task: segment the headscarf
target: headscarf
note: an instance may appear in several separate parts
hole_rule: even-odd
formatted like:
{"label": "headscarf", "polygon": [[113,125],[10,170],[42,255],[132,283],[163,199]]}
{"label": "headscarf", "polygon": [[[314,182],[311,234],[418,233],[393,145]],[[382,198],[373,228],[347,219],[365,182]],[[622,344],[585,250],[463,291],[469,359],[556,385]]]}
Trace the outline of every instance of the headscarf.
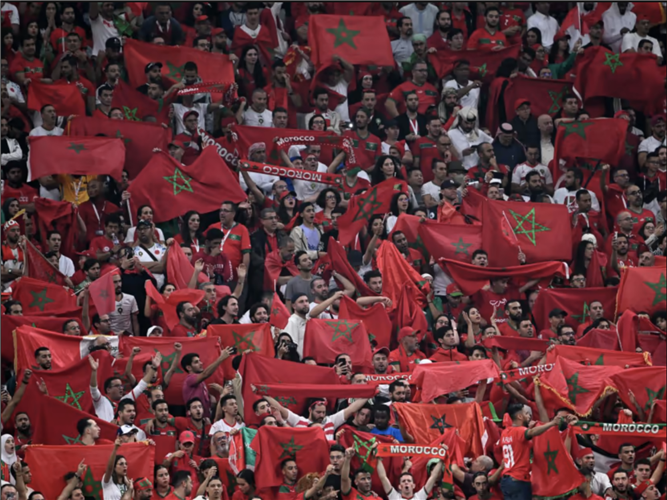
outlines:
{"label": "headscarf", "polygon": [[451,94],[456,95],[457,91],[455,88],[449,87],[444,87],[441,93],[441,99],[437,109],[439,117],[444,124],[449,120],[450,116],[447,115],[445,104],[445,98]]}
{"label": "headscarf", "polygon": [[[2,461],[7,465],[11,471],[13,465],[17,460],[17,456],[14,448],[12,452],[8,453],[5,448],[6,443],[11,437],[13,440],[13,436],[9,434],[5,434],[1,436],[0,441],[1,448],[0,449],[0,453]],[[15,479],[10,473],[10,480],[12,484],[15,484]]]}
{"label": "headscarf", "polygon": [[478,119],[478,114],[477,109],[469,106],[464,106],[458,113],[452,125],[452,129],[455,129],[459,127],[462,119],[464,118],[470,122],[473,118],[476,122],[474,127],[469,133],[464,133],[462,129],[459,129],[470,142],[476,142],[479,138],[479,131],[477,119]]}

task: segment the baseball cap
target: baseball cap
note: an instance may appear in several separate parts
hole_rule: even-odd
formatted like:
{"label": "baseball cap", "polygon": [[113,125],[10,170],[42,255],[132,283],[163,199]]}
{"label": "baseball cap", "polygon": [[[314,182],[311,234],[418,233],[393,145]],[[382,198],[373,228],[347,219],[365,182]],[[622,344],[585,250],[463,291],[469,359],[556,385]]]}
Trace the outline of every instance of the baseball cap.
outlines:
{"label": "baseball cap", "polygon": [[147,478],[145,477],[140,477],[134,481],[133,486],[135,491],[140,491],[151,490],[153,489],[153,485],[151,481]]}
{"label": "baseball cap", "polygon": [[563,310],[559,308],[553,308],[549,313],[548,317],[551,318],[557,316],[561,316],[565,317],[569,314]]}
{"label": "baseball cap", "polygon": [[451,161],[448,165],[448,169],[449,173],[460,172],[465,172],[466,170],[463,165],[462,161],[458,160],[453,160],[455,161]]}
{"label": "baseball cap", "polygon": [[446,294],[451,296],[454,297],[461,297],[464,295],[456,283],[450,283],[446,288]]}
{"label": "baseball cap", "polygon": [[137,222],[137,229],[148,227],[148,228],[152,227],[152,223],[151,222],[147,220],[142,219]]}
{"label": "baseball cap", "polygon": [[111,48],[112,49],[119,50],[123,47],[122,46],[121,40],[117,37],[111,37],[106,40],[105,45],[107,49]]}
{"label": "baseball cap", "polygon": [[209,20],[209,19],[207,15],[201,15],[195,18],[195,22],[204,22]]}
{"label": "baseball cap", "polygon": [[656,115],[651,118],[651,124],[652,126],[656,124],[661,121],[664,122],[666,121],[664,115]]}
{"label": "baseball cap", "polygon": [[515,100],[514,108],[515,110],[517,109],[524,104],[528,104],[529,105],[531,104],[529,100],[524,98],[520,98]]}
{"label": "baseball cap", "polygon": [[280,201],[288,196],[292,196],[297,199],[297,195],[295,191],[290,191],[286,190],[281,193],[279,199],[280,197]]}
{"label": "baseball cap", "polygon": [[169,144],[169,146],[175,146],[182,149],[185,149],[185,147],[182,141],[178,140],[172,140]]}
{"label": "baseball cap", "polygon": [[189,116],[193,115],[197,117],[199,117],[199,113],[197,111],[193,110],[186,112],[183,117],[183,121],[185,121]]}
{"label": "baseball cap", "polygon": [[130,435],[136,433],[138,433],[138,429],[135,426],[126,424],[122,425],[119,429],[119,435]]}
{"label": "baseball cap", "polygon": [[77,254],[77,255],[89,258],[96,258],[96,255],[94,251],[90,250],[83,250],[85,251],[75,253]]}
{"label": "baseball cap", "polygon": [[163,328],[159,326],[151,326],[147,331],[147,337],[154,336],[161,336],[163,333]]}
{"label": "baseball cap", "polygon": [[636,495],[643,495],[643,494],[649,487],[653,485],[653,483],[650,479],[640,483],[635,487],[634,491]]}
{"label": "baseball cap", "polygon": [[210,31],[213,36],[217,36],[226,32],[225,31],[223,28],[214,28]]}
{"label": "baseball cap", "polygon": [[164,65],[160,62],[149,62],[145,67],[145,73],[147,73],[151,71],[154,67],[158,67],[161,69],[163,66]]}
{"label": "baseball cap", "polygon": [[404,327],[399,330],[398,334],[397,339],[399,342],[404,338],[408,336],[415,336],[419,334],[419,330],[414,330],[413,328],[409,327]]}
{"label": "baseball cap", "polygon": [[440,187],[441,190],[445,189],[454,188],[458,188],[459,184],[455,181],[451,179],[448,179],[443,182]]}
{"label": "baseball cap", "polygon": [[387,356],[391,355],[390,354],[390,350],[386,347],[377,347],[373,352],[373,356],[375,356],[377,354],[384,354]]}
{"label": "baseball cap", "polygon": [[394,119],[390,119],[385,122],[385,128],[398,128],[398,124],[396,120]]}
{"label": "baseball cap", "polygon": [[193,432],[188,430],[186,430],[181,432],[178,439],[181,444],[190,443],[194,444],[195,440],[195,436]]}

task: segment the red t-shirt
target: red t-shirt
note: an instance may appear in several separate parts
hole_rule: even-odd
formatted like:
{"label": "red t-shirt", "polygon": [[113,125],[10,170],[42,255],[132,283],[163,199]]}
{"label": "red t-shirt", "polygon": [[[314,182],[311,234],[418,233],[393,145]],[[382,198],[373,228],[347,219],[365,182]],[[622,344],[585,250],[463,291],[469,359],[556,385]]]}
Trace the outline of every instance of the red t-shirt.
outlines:
{"label": "red t-shirt", "polygon": [[234,275],[234,271],[232,267],[231,262],[223,252],[214,257],[207,254],[202,250],[193,256],[192,262],[197,262],[197,260],[202,259],[204,263],[204,272],[214,283],[219,285],[224,284],[230,281]]}
{"label": "red t-shirt", "polygon": [[484,319],[488,322],[493,314],[493,307],[495,303],[497,309],[496,314],[496,320],[498,324],[505,322],[506,318],[504,312],[504,307],[507,301],[521,298],[517,288],[509,287],[504,294],[498,294],[490,290],[481,290],[474,294],[472,298],[475,305]]}
{"label": "red t-shirt", "polygon": [[180,140],[185,147],[184,152],[182,159],[182,163],[186,165],[191,165],[198,158],[201,153],[201,149],[197,141],[198,136],[186,133],[182,133],[175,136],[174,140]]}
{"label": "red t-shirt", "polygon": [[530,481],[531,464],[530,463],[531,445],[526,436],[527,428],[522,426],[518,427],[513,426],[503,430],[500,441],[503,457],[504,467],[503,476],[509,476],[518,481]]}
{"label": "red t-shirt", "polygon": [[86,42],[86,36],[85,32],[81,27],[75,26],[71,32],[67,32],[60,27],[54,29],[50,36],[50,43],[58,55],[66,51],[66,38],[69,33],[73,32],[78,34],[81,38],[82,42]]}
{"label": "red t-shirt", "polygon": [[97,204],[93,205],[93,201],[89,200],[79,205],[79,213],[86,226],[86,239],[87,243],[91,243],[97,236],[103,236],[105,216],[111,214],[119,212],[119,207],[113,203],[105,200],[102,204]]}
{"label": "red t-shirt", "polygon": [[370,182],[365,179],[355,177],[355,181],[353,185],[348,185],[346,176],[343,183],[343,199],[348,200],[358,191],[363,189],[367,189],[371,186]]}
{"label": "red t-shirt", "polygon": [[98,236],[91,241],[89,248],[97,254],[97,252],[105,253],[109,252],[114,245],[113,241],[109,239],[105,236]]}
{"label": "red t-shirt", "polygon": [[34,188],[24,183],[20,188],[16,189],[11,187],[6,183],[3,190],[3,199],[5,200],[11,198],[15,198],[19,200],[19,204],[25,204],[33,202],[37,198],[39,197],[38,191]]}
{"label": "red t-shirt", "polygon": [[431,362],[454,361],[468,361],[468,357],[455,349],[449,349],[449,350],[438,347],[430,358]]}
{"label": "red t-shirt", "polygon": [[[209,456],[210,446],[210,440],[209,433],[211,425],[209,424],[204,424],[202,435],[202,429],[198,429],[191,420],[190,418],[182,417],[175,417],[173,424],[176,428],[179,434],[186,430],[192,431],[195,436],[195,452],[204,456]],[[202,441],[202,437],[203,435],[203,443]]]}
{"label": "red t-shirt", "polygon": [[365,170],[373,169],[376,159],[381,155],[382,147],[380,139],[369,132],[369,133],[366,139],[360,137],[357,131],[345,131],[344,136],[349,137],[352,141],[352,145],[355,150],[356,158],[357,163]]}
{"label": "red t-shirt", "polygon": [[415,92],[417,93],[419,101],[418,113],[425,114],[430,105],[437,105],[439,101],[439,93],[433,85],[427,82],[420,86],[411,81],[407,81],[395,88],[390,94],[388,98],[396,102],[399,113],[403,113],[406,111],[405,104],[405,96],[410,93]]}
{"label": "red t-shirt", "polygon": [[37,80],[44,78],[44,66],[42,61],[38,57],[34,57],[32,61],[30,61],[24,57],[21,53],[17,53],[12,62],[10,69],[10,75],[14,76],[17,73],[23,72],[26,79]]}
{"label": "red t-shirt", "polygon": [[434,177],[433,174],[432,163],[434,159],[439,159],[444,160],[443,156],[438,149],[436,141],[428,137],[419,137],[417,140],[413,141],[410,147],[412,153],[414,157],[419,157],[419,167],[423,175],[424,183],[432,181]]}
{"label": "red t-shirt", "polygon": [[462,30],[464,39],[468,39],[468,30],[465,13],[464,13],[458,18],[454,13],[450,11],[452,24],[452,28],[456,28]]}
{"label": "red t-shirt", "polygon": [[470,37],[467,44],[468,50],[482,50],[491,51],[495,47],[506,47],[508,43],[506,36],[501,31],[497,30],[493,35],[484,27],[474,31]]}
{"label": "red t-shirt", "polygon": [[179,323],[175,327],[171,329],[169,336],[172,337],[195,337],[198,333],[195,328],[187,328]]}
{"label": "red t-shirt", "polygon": [[366,495],[361,494],[355,487],[351,487],[349,494],[342,494],[343,500],[357,500],[365,498],[371,499],[376,498],[380,498],[372,492],[370,494]]}
{"label": "red t-shirt", "polygon": [[[522,27],[526,25],[525,16],[521,9],[504,9],[500,19],[500,29],[505,30],[513,26],[518,26]],[[521,42],[521,29],[514,35],[507,38],[508,45],[514,45]]]}
{"label": "red t-shirt", "polygon": [[418,350],[410,356],[407,356],[402,346],[399,346],[398,348],[390,352],[389,359],[389,364],[395,369],[400,372],[408,372],[413,370],[419,362],[426,357],[422,352]]}

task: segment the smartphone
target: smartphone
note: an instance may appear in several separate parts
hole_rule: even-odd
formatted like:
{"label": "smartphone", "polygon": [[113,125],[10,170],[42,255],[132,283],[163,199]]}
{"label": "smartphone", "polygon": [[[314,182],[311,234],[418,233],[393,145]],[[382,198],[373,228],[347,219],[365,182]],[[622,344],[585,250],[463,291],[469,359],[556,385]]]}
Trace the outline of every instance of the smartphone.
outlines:
{"label": "smartphone", "polygon": [[236,347],[232,347],[230,350],[231,354],[235,354],[237,353],[237,349]]}

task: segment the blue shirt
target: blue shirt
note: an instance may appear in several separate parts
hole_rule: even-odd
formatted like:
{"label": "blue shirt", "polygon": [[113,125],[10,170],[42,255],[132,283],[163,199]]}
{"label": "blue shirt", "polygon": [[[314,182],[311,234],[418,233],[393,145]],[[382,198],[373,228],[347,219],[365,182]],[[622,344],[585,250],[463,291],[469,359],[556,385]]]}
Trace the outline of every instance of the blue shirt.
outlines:
{"label": "blue shirt", "polygon": [[393,438],[400,442],[404,442],[404,440],[400,431],[400,430],[394,427],[389,427],[384,430],[380,430],[377,428],[372,429],[370,433],[383,436],[388,436]]}

